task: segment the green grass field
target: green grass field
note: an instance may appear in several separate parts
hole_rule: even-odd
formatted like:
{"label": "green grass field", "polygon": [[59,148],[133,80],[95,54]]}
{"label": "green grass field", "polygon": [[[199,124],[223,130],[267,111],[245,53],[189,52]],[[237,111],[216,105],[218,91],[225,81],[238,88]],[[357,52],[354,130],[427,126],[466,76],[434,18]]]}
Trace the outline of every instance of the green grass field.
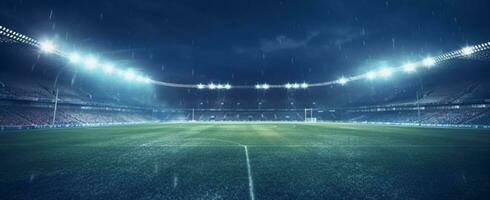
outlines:
{"label": "green grass field", "polygon": [[73,129],[39,130],[0,133],[0,199],[457,199],[490,199],[490,130],[439,129],[328,123],[305,124],[300,123],[175,123],[171,124],[155,124]]}

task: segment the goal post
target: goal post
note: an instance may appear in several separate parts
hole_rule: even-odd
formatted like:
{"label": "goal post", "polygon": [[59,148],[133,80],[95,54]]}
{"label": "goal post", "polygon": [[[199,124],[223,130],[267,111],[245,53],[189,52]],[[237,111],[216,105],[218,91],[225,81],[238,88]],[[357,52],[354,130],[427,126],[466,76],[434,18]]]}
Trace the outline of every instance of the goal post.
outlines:
{"label": "goal post", "polygon": [[304,111],[304,121],[307,122],[316,122],[317,120],[313,115],[314,110],[312,109],[314,108],[305,108]]}

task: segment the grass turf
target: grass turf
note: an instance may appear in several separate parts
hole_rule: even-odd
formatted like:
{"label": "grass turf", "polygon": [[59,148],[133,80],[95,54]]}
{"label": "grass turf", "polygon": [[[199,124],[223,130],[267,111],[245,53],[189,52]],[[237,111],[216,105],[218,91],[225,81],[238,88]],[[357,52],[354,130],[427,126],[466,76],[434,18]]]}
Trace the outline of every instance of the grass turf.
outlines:
{"label": "grass turf", "polygon": [[[74,129],[50,129],[0,133],[0,199],[252,199],[479,199],[490,199],[490,135],[488,130],[438,129],[351,124],[318,123],[314,124],[292,123],[176,123],[172,124],[153,124]],[[245,151],[245,145],[248,151],[251,176],[249,176]]]}

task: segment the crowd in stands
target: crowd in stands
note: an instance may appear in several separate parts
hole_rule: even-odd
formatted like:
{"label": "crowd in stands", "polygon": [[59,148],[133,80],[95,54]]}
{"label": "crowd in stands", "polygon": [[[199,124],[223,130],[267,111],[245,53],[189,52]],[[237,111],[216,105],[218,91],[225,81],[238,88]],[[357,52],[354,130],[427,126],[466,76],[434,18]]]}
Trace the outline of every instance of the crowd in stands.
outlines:
{"label": "crowd in stands", "polygon": [[451,124],[456,125],[460,124],[465,125],[490,125],[490,114],[489,109],[445,109],[441,110],[432,110],[428,111],[424,110],[419,113],[416,111],[391,111],[369,112],[360,112],[346,113],[342,119],[337,119],[340,121],[365,122],[383,122],[390,123],[433,124]]}
{"label": "crowd in stands", "polygon": [[[133,122],[164,121],[183,121],[187,120],[206,121],[305,121],[305,116],[302,107],[312,106],[315,110],[313,117],[320,121],[374,122],[422,124],[467,124],[490,125],[490,81],[468,81],[444,84],[440,85],[426,86],[420,95],[415,95],[420,89],[418,85],[413,85],[397,88],[369,90],[352,93],[333,91],[335,95],[332,101],[317,102],[313,104],[309,102],[294,103],[292,98],[285,101],[288,106],[283,109],[270,110],[257,108],[246,110],[247,102],[227,102],[223,105],[221,98],[218,110],[208,109],[203,109],[192,112],[190,108],[178,110],[166,110],[147,102],[144,97],[152,96],[147,94],[137,94],[133,91],[126,93],[119,89],[113,90],[109,88],[85,87],[60,83],[55,87],[59,90],[58,107],[54,123],[64,125]],[[47,81],[22,77],[16,77],[0,76],[0,126],[18,126],[49,125],[53,123],[56,91],[53,83]],[[410,106],[415,107],[421,105],[428,108],[432,106],[448,106],[448,108],[413,110],[361,110],[365,108],[381,106],[388,107]],[[467,106],[472,104],[488,105],[478,108]],[[271,101],[258,105],[267,106],[275,103]],[[212,102],[201,106],[213,105]],[[227,105],[234,107],[226,110]],[[450,108],[453,104],[458,108]]]}
{"label": "crowd in stands", "polygon": [[53,124],[53,118],[55,118],[55,124],[60,125],[90,124],[101,123],[110,123],[133,122],[146,122],[156,120],[156,119],[152,117],[152,112],[136,111],[104,110],[89,110],[77,108],[63,108],[57,109],[56,118],[54,115],[53,107],[43,107],[21,106],[0,106],[0,126],[13,126],[26,125],[30,126],[49,125]]}

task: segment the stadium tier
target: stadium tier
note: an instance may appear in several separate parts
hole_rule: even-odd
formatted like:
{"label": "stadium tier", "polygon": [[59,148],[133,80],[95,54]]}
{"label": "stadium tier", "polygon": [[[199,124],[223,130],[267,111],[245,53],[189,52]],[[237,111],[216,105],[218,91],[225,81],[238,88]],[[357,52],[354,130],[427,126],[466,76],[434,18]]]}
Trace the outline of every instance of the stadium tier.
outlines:
{"label": "stadium tier", "polygon": [[[421,95],[415,96],[419,90],[416,86],[409,84],[401,88],[382,88],[374,90],[354,93],[347,96],[341,96],[307,105],[299,100],[289,98],[285,101],[269,101],[263,100],[257,104],[233,99],[214,98],[214,102],[209,102],[210,99],[197,99],[201,103],[188,103],[183,107],[164,106],[151,100],[152,92],[131,88],[115,88],[99,87],[95,84],[84,83],[72,86],[67,80],[59,80],[56,86],[48,80],[33,76],[6,75],[0,76],[0,125],[5,129],[28,127],[65,126],[76,126],[94,124],[135,123],[165,121],[305,121],[305,109],[313,109],[312,116],[307,115],[306,119],[312,117],[319,121],[360,122],[368,122],[429,125],[447,125],[488,126],[490,119],[490,93],[488,89],[490,83],[483,80],[467,81],[455,83],[450,81],[443,87],[439,84],[428,84]],[[56,116],[53,124],[56,89],[58,90],[58,98]]]}

